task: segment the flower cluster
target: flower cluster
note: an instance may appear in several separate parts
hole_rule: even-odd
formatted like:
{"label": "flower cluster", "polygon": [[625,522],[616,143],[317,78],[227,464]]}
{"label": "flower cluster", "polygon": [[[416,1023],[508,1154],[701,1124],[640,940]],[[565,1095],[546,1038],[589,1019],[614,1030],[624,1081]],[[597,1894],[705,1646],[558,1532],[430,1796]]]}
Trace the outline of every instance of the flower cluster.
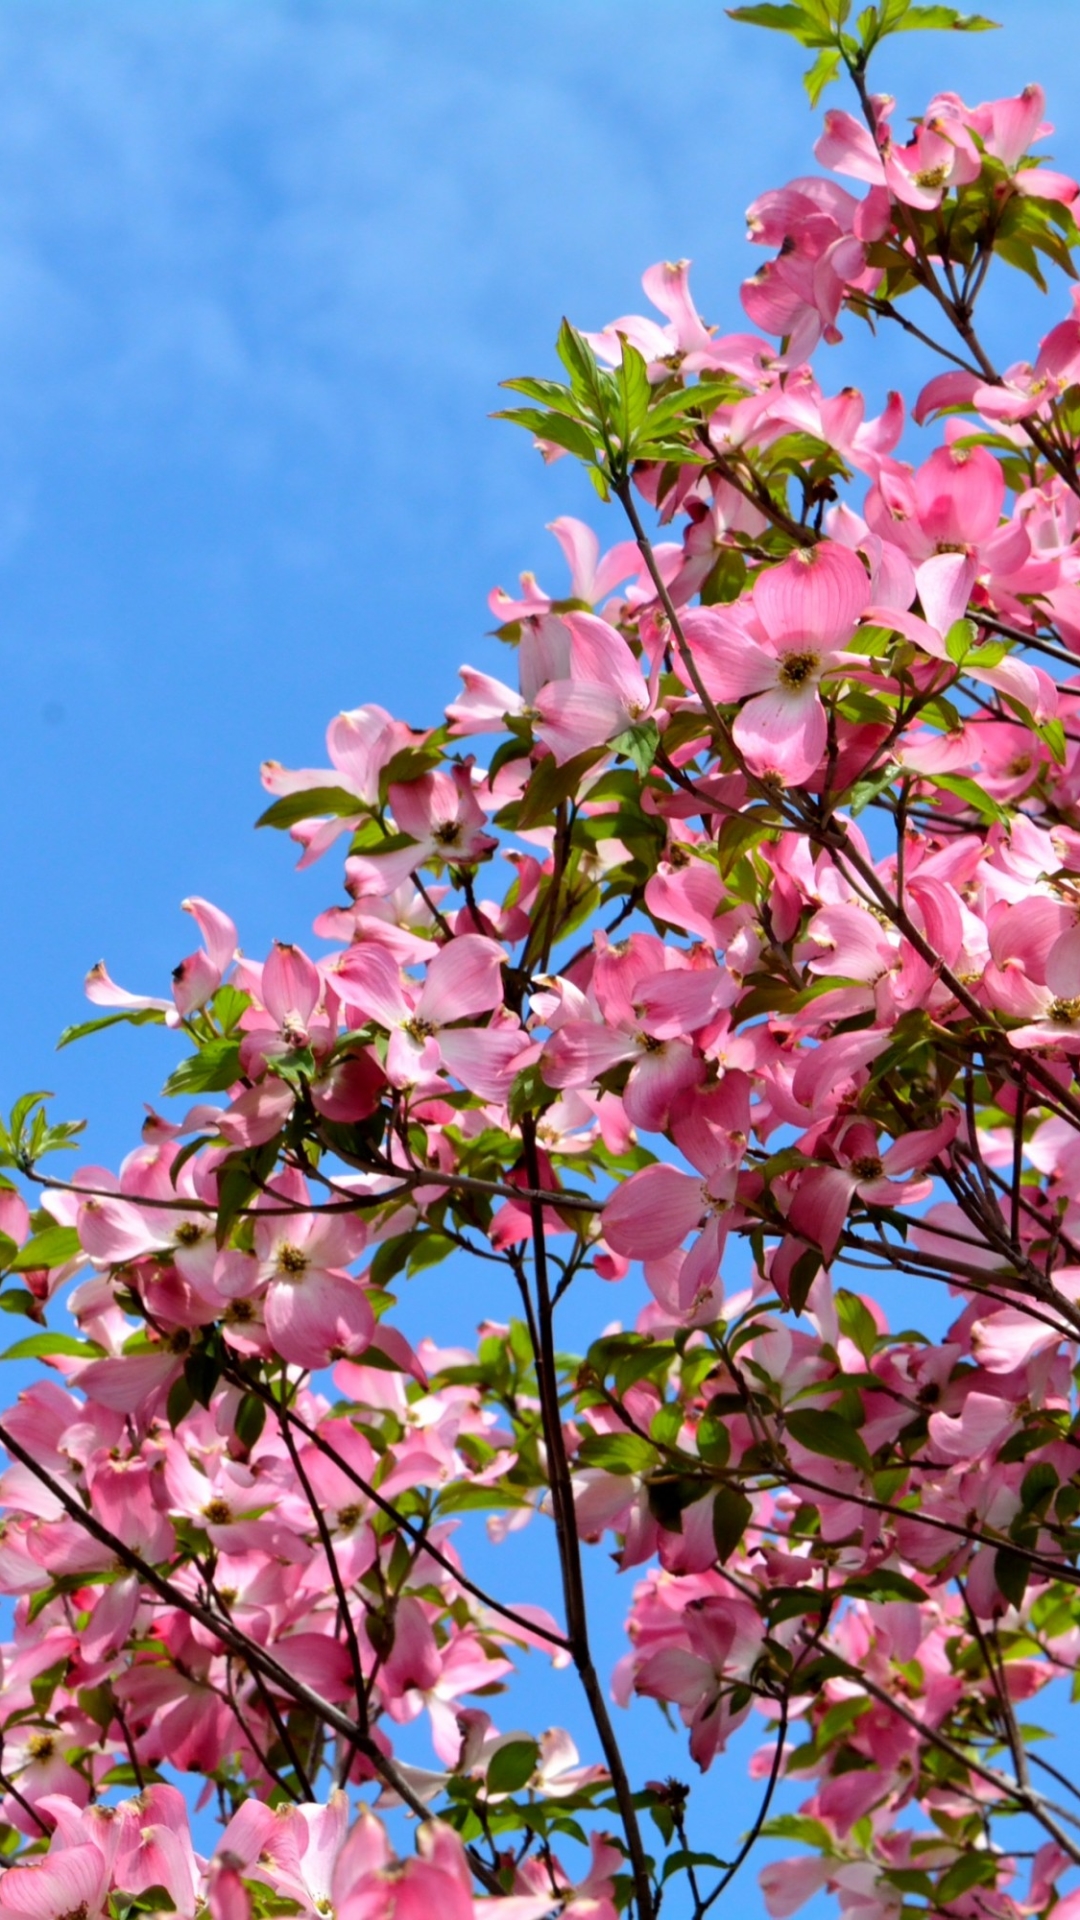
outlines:
{"label": "flower cluster", "polygon": [[[28,1096],[0,1134],[0,1304],[32,1327],[9,1351],[48,1369],[0,1419],[0,1588],[15,1604],[4,1660],[0,1913],[417,1916],[655,1917],[666,1880],[679,1873],[701,1920],[763,1832],[806,1848],[761,1875],[776,1920],[825,1887],[856,1920],[930,1911],[964,1920],[1070,1920],[1080,1849],[1067,1776],[1029,1749],[1019,1707],[1080,1662],[1077,1352],[1080,1288],[1080,340],[1077,304],[1027,362],[997,372],[973,323],[990,266],[1069,265],[1076,184],[1030,158],[1045,128],[1040,90],[975,107],[940,93],[903,147],[864,75],[874,45],[898,24],[982,24],[892,0],[849,35],[827,0],[743,11],[816,49],[812,93],[846,66],[863,116],[828,112],[816,157],[869,192],[803,178],[754,202],[750,234],[778,255],[743,291],[755,335],[720,336],[696,312],[685,262],[651,268],[644,287],[658,313],[558,337],[563,379],[516,379],[508,412],[550,457],[575,457],[626,519],[610,549],[575,518],[553,523],[570,582],[492,593],[508,677],[466,665],[442,724],[418,729],[369,704],[331,722],[325,768],[264,767],[265,825],[291,834],[303,866],[343,855],[340,890],[307,937],[251,959],[219,907],[186,901],[201,938],[162,997],[134,994],[94,967],[85,1034],[123,1020],[167,1026],[186,1047],[126,1161],[54,1178],[41,1161],[77,1137]],[[935,444],[902,458],[905,406],[824,389],[805,358],[842,314],[911,327],[950,367],[922,388],[915,423],[946,416]],[[680,1724],[700,1787],[630,1778],[592,1645],[584,1556],[599,1545],[634,1582],[613,1702]],[[485,1262],[505,1285],[506,1313],[455,1348],[405,1338],[394,1289],[452,1260]],[[562,1731],[518,1732],[493,1716],[526,1653],[577,1676],[596,1736],[585,1765]],[[559,1620],[472,1577],[473,1513],[497,1542],[528,1524],[552,1542],[564,1600]],[[764,1724],[761,1813],[747,1840],[715,1839],[714,1765],[754,1713]],[[209,1864],[197,1859],[166,1766],[199,1777],[225,1828]],[[558,1308],[570,1289],[595,1302],[597,1337],[580,1356],[564,1352]],[[371,1802],[421,1819],[416,1856],[395,1863]],[[913,288],[931,296],[946,340],[899,314]],[[401,1730],[427,1719],[427,1765]]]}

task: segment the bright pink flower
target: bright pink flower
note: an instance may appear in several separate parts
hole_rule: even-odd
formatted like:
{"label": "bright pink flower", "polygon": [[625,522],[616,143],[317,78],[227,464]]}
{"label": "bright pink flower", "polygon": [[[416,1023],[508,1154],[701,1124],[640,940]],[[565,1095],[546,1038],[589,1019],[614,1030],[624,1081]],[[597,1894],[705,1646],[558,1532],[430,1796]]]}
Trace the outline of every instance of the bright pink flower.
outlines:
{"label": "bright pink flower", "polygon": [[486,816],[476,794],[472,760],[454,767],[451,773],[431,772],[412,782],[392,785],[388,796],[397,829],[410,837],[410,845],[382,854],[352,855],[346,862],[347,885],[356,900],[370,893],[380,897],[401,885],[415,870],[431,862],[449,866],[473,865],[489,857],[497,843],[486,830]]}
{"label": "bright pink flower", "polygon": [[367,1230],[361,1217],[340,1214],[316,1215],[299,1211],[282,1215],[280,1210],[291,1202],[302,1207],[305,1198],[300,1181],[292,1184],[282,1175],[268,1195],[265,1209],[256,1216],[254,1230],[259,1279],[267,1283],[263,1308],[268,1335],[283,1358],[304,1367],[317,1368],[344,1356],[354,1357],[369,1347],[375,1328],[374,1315],[362,1284],[344,1271],[367,1245]]}
{"label": "bright pink flower", "polygon": [[552,680],[536,694],[534,705],[539,717],[535,730],[561,765],[587,749],[608,743],[652,713],[660,664],[658,657],[648,683],[626,641],[616,630],[594,614],[569,614],[562,617],[570,635],[569,678]]}
{"label": "bright pink flower", "polygon": [[58,1920],[58,1916],[79,1916],[79,1920],[100,1920],[105,1913],[110,1878],[106,1859],[93,1843],[67,1847],[26,1863],[8,1866],[0,1880],[0,1913],[12,1920]]}
{"label": "bright pink flower", "polygon": [[703,1291],[709,1288],[717,1275],[733,1214],[738,1172],[750,1127],[749,1081],[745,1075],[733,1070],[710,1093],[685,1093],[672,1114],[671,1128],[679,1148],[697,1170],[697,1177],[662,1162],[636,1173],[617,1189],[603,1211],[604,1238],[615,1252],[649,1263],[675,1251],[692,1231],[702,1230],[678,1272],[678,1299],[681,1312],[693,1314]]}
{"label": "bright pink flower", "polygon": [[751,770],[797,784],[809,780],[824,755],[828,724],[818,688],[824,674],[841,669],[853,658],[840,650],[853,635],[868,598],[866,570],[853,552],[830,541],[797,553],[758,574],[749,608],[692,610],[684,617],[687,640],[708,693],[723,703],[743,700],[732,733]]}
{"label": "bright pink flower", "polygon": [[866,244],[880,237],[888,223],[888,197],[879,190],[861,203],[833,182],[816,178],[802,178],[758,198],[747,211],[749,238],[756,244],[778,247],[777,256],[741,286],[741,302],[753,324],[786,340],[786,361],[796,366],[808,357],[822,335],[831,344],[842,338],[835,324],[848,289],[872,291],[881,277],[880,269],[866,268]]}
{"label": "bright pink flower", "polygon": [[392,1085],[407,1086],[429,1081],[443,1068],[484,1099],[503,1099],[511,1086],[516,1063],[530,1043],[518,1025],[462,1026],[455,1024],[494,1011],[502,1002],[501,968],[507,958],[500,944],[481,935],[465,934],[442,946],[429,964],[422,988],[403,983],[399,966],[378,946],[363,944],[349,950],[333,970],[334,989],[345,1004],[390,1033],[386,1070]]}
{"label": "bright pink flower", "polygon": [[278,798],[321,789],[342,789],[357,800],[356,812],[309,823],[313,831],[292,830],[304,849],[299,866],[311,865],[344,832],[352,832],[364,816],[378,807],[381,779],[396,754],[410,746],[421,745],[426,735],[418,734],[374,704],[337,715],[327,730],[327,747],[333,768],[288,770],[275,761],[264,761],[261,771],[264,787]]}

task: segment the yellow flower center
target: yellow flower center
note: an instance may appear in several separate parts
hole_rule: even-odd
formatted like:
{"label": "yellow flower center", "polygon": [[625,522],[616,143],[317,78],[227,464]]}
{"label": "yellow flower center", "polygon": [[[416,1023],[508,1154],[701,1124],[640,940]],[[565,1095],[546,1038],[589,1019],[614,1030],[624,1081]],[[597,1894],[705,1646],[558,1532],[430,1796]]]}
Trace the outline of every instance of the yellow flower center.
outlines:
{"label": "yellow flower center", "polygon": [[276,1263],[279,1272],[289,1277],[298,1277],[306,1271],[309,1263],[305,1251],[291,1243],[283,1243],[278,1250]]}
{"label": "yellow flower center", "polygon": [[816,653],[806,651],[789,653],[782,657],[779,675],[781,685],[791,690],[798,690],[812,677],[818,665],[818,657]]}

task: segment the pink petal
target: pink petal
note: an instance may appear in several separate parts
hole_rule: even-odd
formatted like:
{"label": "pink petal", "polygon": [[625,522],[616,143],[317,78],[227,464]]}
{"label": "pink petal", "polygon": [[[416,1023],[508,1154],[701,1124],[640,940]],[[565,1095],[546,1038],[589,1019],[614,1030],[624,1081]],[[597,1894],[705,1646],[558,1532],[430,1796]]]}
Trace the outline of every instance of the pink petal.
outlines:
{"label": "pink petal", "polygon": [[634,1059],[640,1051],[639,1043],[630,1035],[592,1021],[568,1021],[547,1044],[543,1056],[543,1076],[548,1085],[556,1088],[588,1086],[602,1073],[621,1062]]}
{"label": "pink petal", "polygon": [[919,523],[929,542],[965,547],[979,544],[996,530],[1000,519],[1005,490],[1004,475],[997,459],[984,447],[967,448],[946,446],[938,448],[913,476]]}
{"label": "pink petal", "polygon": [[7,1868],[0,1883],[0,1912],[12,1910],[39,1920],[57,1920],[57,1916],[97,1907],[108,1884],[108,1871],[103,1854],[92,1843],[65,1848],[24,1866],[15,1865]]}
{"label": "pink petal", "polygon": [[604,1239],[614,1251],[632,1259],[656,1259],[680,1246],[688,1234],[699,1226],[710,1205],[700,1179],[662,1162],[637,1172],[617,1190],[604,1209],[602,1219]]}
{"label": "pink petal", "polygon": [[774,772],[795,785],[809,778],[819,765],[827,743],[827,723],[824,709],[813,684],[792,691],[779,686],[750,700],[737,716],[732,733],[752,770],[757,773]]}
{"label": "pink petal", "polygon": [[190,913],[197,922],[210,961],[222,976],[235,956],[238,936],[236,926],[227,915],[207,901],[198,897],[191,897],[181,903],[183,910]]}
{"label": "pink petal", "polygon": [[328,977],[335,992],[346,1005],[354,1007],[381,1027],[391,1029],[402,1026],[412,1018],[413,1009],[403,990],[400,967],[385,948],[371,941],[353,945],[333,967]]}
{"label": "pink petal", "polygon": [[696,1031],[710,1021],[717,1010],[732,1005],[741,988],[726,970],[711,968],[707,971],[696,970],[670,970],[647,981],[634,992],[634,1010],[648,1035],[660,1039],[670,1039]]}
{"label": "pink petal", "polygon": [[275,942],[262,971],[260,997],[267,1011],[280,1028],[292,1019],[305,1028],[317,1005],[321,994],[321,984],[317,968],[299,948],[289,943]]}
{"label": "pink petal", "polygon": [[660,1131],[667,1126],[673,1104],[704,1077],[704,1062],[691,1045],[680,1040],[668,1040],[642,1053],[633,1068],[623,1097],[625,1112],[632,1125],[647,1131]]}
{"label": "pink petal", "polygon": [[928,1422],[929,1436],[935,1456],[940,1460],[953,1462],[976,1459],[995,1450],[998,1443],[1015,1424],[1016,1414],[1011,1403],[988,1395],[972,1392],[967,1395],[961,1413],[955,1417],[940,1412],[932,1413]]}
{"label": "pink petal", "polygon": [[690,609],[683,616],[683,626],[695,664],[711,697],[725,703],[758,693],[776,685],[778,673],[777,661],[755,642],[735,619],[712,610]]}
{"label": "pink petal", "polygon": [[788,1216],[791,1226],[814,1246],[820,1248],[827,1263],[834,1257],[842,1233],[857,1182],[856,1176],[840,1168],[814,1167],[802,1171]]}
{"label": "pink petal", "polygon": [[515,1075],[526,1062],[536,1058],[540,1052],[521,1029],[487,1028],[483,1029],[443,1029],[439,1035],[439,1051],[449,1072],[471,1092],[486,1100],[503,1102],[507,1098]]}
{"label": "pink petal", "polygon": [[119,987],[112,980],[103,961],[97,963],[86,976],[85,985],[86,996],[93,1004],[135,1010],[150,1009],[173,1012],[173,1002],[147,996],[135,995]]}
{"label": "pink petal", "polygon": [[936,376],[923,387],[918,396],[913,413],[916,423],[922,425],[935,411],[953,406],[971,406],[981,381],[977,375],[958,370]]}
{"label": "pink petal", "polygon": [[1071,999],[1080,994],[1080,927],[1074,927],[1059,936],[1050,948],[1046,961],[1046,983],[1053,995],[1063,999]]}
{"label": "pink petal", "polygon": [[821,650],[843,645],[852,635],[869,598],[869,583],[863,563],[851,549],[828,540],[812,548],[796,550],[778,564],[759,572],[753,591],[754,609],[776,652],[808,643]]}
{"label": "pink petal", "polygon": [[943,553],[931,557],[916,568],[916,578],[919,594],[927,620],[932,628],[945,637],[955,622],[965,617],[977,570],[974,562],[963,553]]}
{"label": "pink petal", "polygon": [[814,146],[814,155],[819,162],[832,170],[874,185],[884,184],[885,172],[882,160],[869,130],[843,110],[831,110],[825,114],[824,131]]}
{"label": "pink petal", "polygon": [[370,806],[376,806],[379,799],[379,779],[381,771],[399,745],[405,742],[398,737],[406,730],[378,705],[368,705],[338,715],[330,724],[327,734],[327,746],[338,776],[331,784],[341,784]]}
{"label": "pink petal", "polygon": [[438,951],[430,963],[416,1010],[418,1019],[440,1028],[453,1020],[472,1017],[495,1009],[503,999],[501,968],[506,959],[505,951],[498,942],[477,934],[466,934],[453,939]]}
{"label": "pink petal", "polygon": [[599,683],[610,688],[629,711],[646,704],[648,695],[640,667],[623,636],[601,618],[592,614],[570,613],[562,617],[571,635],[571,675],[578,680]]}
{"label": "pink petal", "polygon": [[184,1017],[206,1004],[221,983],[221,972],[204,949],[200,949],[184,959],[173,972],[173,998],[178,1013]]}
{"label": "pink petal", "polygon": [[677,262],[660,262],[647,269],[642,278],[642,287],[655,307],[667,318],[674,328],[678,350],[683,353],[708,351],[713,341],[712,333],[699,316],[689,291],[688,278],[690,261],[685,259]]}
{"label": "pink petal", "polygon": [[1015,97],[996,100],[984,110],[990,125],[978,129],[983,136],[987,150],[1012,171],[1040,134],[1051,130],[1042,126],[1045,110],[1045,93],[1038,84],[1029,84]]}
{"label": "pink petal", "polygon": [[548,746],[560,766],[590,748],[600,746],[627,729],[631,718],[623,699],[617,691],[598,682],[575,680],[561,680],[547,684],[536,697],[534,705],[541,718],[535,729],[536,735]]}
{"label": "pink petal", "polygon": [[310,1269],[298,1282],[279,1281],[271,1283],[265,1298],[265,1323],[276,1351],[286,1360],[313,1370],[344,1356],[355,1357],[370,1345],[375,1326],[373,1311],[361,1284],[335,1275]]}

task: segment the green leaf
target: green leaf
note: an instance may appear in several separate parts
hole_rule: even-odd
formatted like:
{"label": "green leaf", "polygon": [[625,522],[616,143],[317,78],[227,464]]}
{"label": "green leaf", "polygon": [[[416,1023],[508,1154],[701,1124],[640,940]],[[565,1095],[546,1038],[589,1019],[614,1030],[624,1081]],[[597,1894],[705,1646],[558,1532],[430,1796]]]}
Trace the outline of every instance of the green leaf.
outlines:
{"label": "green leaf", "polygon": [[194,1400],[205,1408],[209,1407],[212,1394],[221,1376],[221,1364],[219,1356],[209,1345],[204,1345],[188,1355],[184,1363],[183,1378]]}
{"label": "green leaf", "polygon": [[18,1252],[10,1264],[10,1271],[27,1272],[59,1267],[79,1256],[81,1249],[78,1234],[75,1228],[57,1225],[47,1228],[30,1239]]}
{"label": "green leaf", "polygon": [[969,652],[974,648],[976,636],[972,622],[966,619],[959,619],[950,628],[945,637],[946,650],[949,658],[956,664],[961,665]]}
{"label": "green leaf", "polygon": [[1,1360],[43,1358],[62,1356],[86,1360],[104,1357],[104,1350],[98,1343],[58,1332],[44,1332],[28,1337],[16,1343],[0,1355]]}
{"label": "green leaf", "polygon": [[635,724],[617,736],[609,743],[612,749],[632,760],[639,773],[644,777],[653,765],[660,739],[660,732],[656,721],[650,718]]}
{"label": "green leaf", "polygon": [[802,1314],[810,1292],[823,1264],[823,1257],[819,1250],[808,1247],[796,1260],[791,1271],[788,1289],[790,1309],[797,1314]]}
{"label": "green leaf", "polygon": [[998,237],[995,248],[997,256],[1030,278],[1044,294],[1048,291],[1047,283],[1040,268],[1035,250],[1028,242],[1016,237]]}
{"label": "green leaf", "polygon": [[1005,1597],[1017,1609],[1023,1605],[1030,1568],[1027,1557],[1011,1548],[1001,1548],[995,1554],[994,1575],[997,1586]]}
{"label": "green leaf", "polygon": [[58,1050],[91,1034],[121,1023],[137,1026],[148,1024],[163,1024],[166,1016],[164,1011],[156,1008],[121,1010],[67,1027],[63,1030],[56,1044]]}
{"label": "green leaf", "polygon": [[7,1127],[0,1123],[0,1166],[16,1166],[25,1171],[47,1153],[74,1147],[77,1135],[84,1129],[85,1121],[50,1124],[44,1105],[53,1097],[50,1092],[36,1091],[21,1096],[13,1108]]}
{"label": "green leaf", "polygon": [[358,796],[340,787],[329,786],[312,788],[280,797],[256,820],[256,826],[283,829],[290,828],[302,820],[327,816],[349,817],[362,814],[367,810]]}
{"label": "green leaf", "polygon": [[981,818],[989,822],[1005,824],[1009,819],[1008,811],[986,794],[974,780],[961,775],[939,773],[932,775],[920,775],[930,785],[954,794]]}
{"label": "green leaf", "polygon": [[916,5],[909,8],[904,16],[893,26],[893,31],[932,30],[950,30],[962,32],[979,32],[997,29],[1000,24],[982,15],[963,15],[947,5]]}
{"label": "green leaf", "polygon": [[700,1866],[704,1866],[721,1870],[726,1868],[731,1864],[710,1853],[700,1852],[680,1848],[668,1855],[664,1862],[663,1880],[665,1884],[675,1873]]}
{"label": "green leaf", "polygon": [[842,1331],[858,1349],[865,1359],[869,1360],[875,1351],[878,1334],[873,1315],[858,1296],[846,1289],[838,1289],[835,1298],[839,1323]]}
{"label": "green leaf", "polygon": [[[590,344],[568,319],[564,318],[556,342],[556,351],[569,375],[573,391],[600,419],[603,415],[603,399],[605,392],[605,378]],[[607,376],[607,391],[611,390],[613,384]]]}
{"label": "green leaf", "polygon": [[266,1408],[262,1399],[254,1393],[247,1393],[241,1401],[234,1421],[234,1430],[238,1439],[249,1450],[257,1441],[261,1435],[266,1419]]}
{"label": "green leaf", "polygon": [[448,1236],[436,1230],[421,1230],[407,1261],[407,1272],[410,1277],[419,1272],[441,1263],[452,1256],[456,1249],[455,1242]]}
{"label": "green leaf", "polygon": [[717,852],[720,872],[725,878],[743,855],[757,847],[767,836],[776,831],[779,823],[772,807],[748,810],[726,818],[717,837]]}
{"label": "green leaf", "polygon": [[736,548],[722,548],[700,591],[700,601],[703,606],[732,603],[739,598],[746,584],[748,570],[743,554]]}
{"label": "green leaf", "polygon": [[174,1431],[191,1411],[195,1403],[195,1397],[187,1377],[183,1374],[173,1382],[167,1397],[166,1413],[170,1428]]}
{"label": "green leaf", "polygon": [[539,1761],[539,1746],[533,1739],[510,1741],[498,1748],[492,1756],[487,1769],[487,1789],[490,1794],[514,1793],[525,1787],[535,1772]]}
{"label": "green leaf", "polygon": [[218,1211],[215,1234],[217,1247],[224,1247],[241,1212],[258,1188],[273,1172],[277,1158],[278,1142],[276,1137],[256,1149],[247,1149],[231,1155],[222,1163],[218,1171]]}
{"label": "green leaf", "polygon": [[1056,1490],[1059,1483],[1057,1474],[1053,1466],[1047,1461],[1041,1461],[1033,1464],[1024,1475],[1021,1487],[1021,1500],[1023,1508],[1027,1511],[1033,1510],[1048,1499]]}
{"label": "green leaf", "polygon": [[529,399],[537,401],[544,408],[564,413],[572,418],[577,418],[579,409],[570,388],[564,384],[540,378],[528,377],[518,377],[499,382],[502,389],[518,393]]}
{"label": "green leaf", "polygon": [[[438,1504],[440,1513],[468,1511],[516,1510],[531,1504],[524,1496],[517,1496],[505,1486],[471,1484],[466,1481],[438,1488]],[[369,1366],[376,1351],[372,1349],[364,1355],[364,1364]]]}
{"label": "green leaf", "polygon": [[240,1042],[228,1036],[219,1036],[210,1040],[195,1054],[182,1061],[166,1081],[163,1091],[169,1096],[201,1092],[224,1091],[233,1085],[240,1075]]}
{"label": "green leaf", "polygon": [[1039,737],[1048,748],[1056,764],[1063,767],[1066,760],[1066,749],[1064,727],[1060,719],[1054,718],[1040,724],[1036,730]]}
{"label": "green leaf", "polygon": [[730,1435],[726,1424],[716,1416],[706,1414],[699,1420],[695,1436],[699,1457],[708,1464],[722,1469],[727,1465],[731,1449]]}
{"label": "green leaf", "polygon": [[444,758],[443,748],[438,742],[427,740],[406,745],[393,754],[380,775],[380,791],[384,795],[391,785],[406,785],[419,779],[440,766]]}
{"label": "green leaf", "polygon": [[809,1451],[820,1456],[853,1465],[866,1472],[872,1471],[870,1455],[859,1432],[837,1412],[826,1409],[802,1409],[790,1412],[786,1418],[787,1430],[794,1440]]}
{"label": "green leaf", "polygon": [[873,1602],[908,1601],[923,1604],[926,1600],[926,1592],[912,1580],[891,1569],[880,1568],[872,1572],[854,1576],[844,1583],[844,1592],[847,1597],[858,1598]]}
{"label": "green leaf", "polygon": [[823,48],[812,66],[803,74],[803,84],[808,96],[811,109],[816,107],[824,90],[838,79],[841,61],[840,50],[833,48]]}
{"label": "green leaf", "polygon": [[155,1885],[142,1891],[136,1895],[118,1891],[109,1896],[118,1920],[129,1920],[130,1916],[141,1914],[173,1913],[177,1911],[172,1895],[165,1886]]}
{"label": "green leaf", "polygon": [[806,35],[818,36],[821,31],[817,21],[800,6],[791,4],[771,4],[763,3],[727,9],[728,17],[740,23],[750,24],[785,33],[799,40],[801,44],[809,44]]}
{"label": "green leaf", "polygon": [[618,413],[619,436],[625,451],[629,451],[648,414],[651,392],[646,362],[643,356],[624,336],[622,342],[622,357],[618,371],[619,402]]}
{"label": "green leaf", "polygon": [[592,748],[559,765],[552,754],[546,754],[535,767],[517,810],[516,825],[520,830],[544,823],[560,804],[575,794],[585,776],[603,756],[606,749]]}
{"label": "green leaf", "polygon": [[583,1439],[578,1450],[577,1459],[582,1466],[600,1468],[617,1475],[629,1475],[648,1471],[656,1462],[656,1452],[650,1442],[635,1434],[629,1432],[612,1434],[590,1434]]}
{"label": "green leaf", "polygon": [[745,1494],[733,1487],[721,1487],[714,1497],[712,1512],[713,1535],[718,1558],[723,1564],[737,1548],[753,1515],[752,1504]]}
{"label": "green leaf", "polygon": [[857,781],[851,788],[847,797],[848,812],[857,816],[882,793],[893,785],[897,777],[897,770],[895,764],[890,762],[882,769],[865,779]]}
{"label": "green leaf", "polygon": [[67,1673],[68,1661],[65,1657],[29,1680],[33,1702],[42,1715],[48,1712],[56,1688],[64,1679]]}
{"label": "green leaf", "polygon": [[530,409],[511,409],[497,411],[492,417],[520,425],[540,440],[552,442],[589,464],[595,464],[597,449],[589,430],[578,421],[557,413],[543,413]]}
{"label": "green leaf", "polygon": [[230,983],[226,983],[217,989],[210,1004],[214,1015],[226,1033],[233,1031],[243,1013],[252,1003],[250,995]]}
{"label": "green leaf", "polygon": [[939,1908],[952,1902],[974,1887],[981,1885],[991,1886],[996,1882],[999,1862],[994,1854],[982,1849],[972,1849],[961,1855],[938,1882],[934,1905]]}
{"label": "green leaf", "polygon": [[0,1294],[0,1310],[9,1314],[20,1315],[35,1320],[41,1317],[39,1304],[31,1293],[23,1289],[9,1289]]}
{"label": "green leaf", "polygon": [[651,1439],[660,1447],[669,1448],[676,1448],[685,1418],[684,1408],[676,1402],[662,1405],[651,1420],[649,1430]]}
{"label": "green leaf", "polygon": [[786,1620],[797,1618],[809,1613],[819,1614],[828,1606],[828,1598],[819,1590],[808,1585],[791,1588],[773,1588],[769,1595],[769,1624],[772,1631]]}

